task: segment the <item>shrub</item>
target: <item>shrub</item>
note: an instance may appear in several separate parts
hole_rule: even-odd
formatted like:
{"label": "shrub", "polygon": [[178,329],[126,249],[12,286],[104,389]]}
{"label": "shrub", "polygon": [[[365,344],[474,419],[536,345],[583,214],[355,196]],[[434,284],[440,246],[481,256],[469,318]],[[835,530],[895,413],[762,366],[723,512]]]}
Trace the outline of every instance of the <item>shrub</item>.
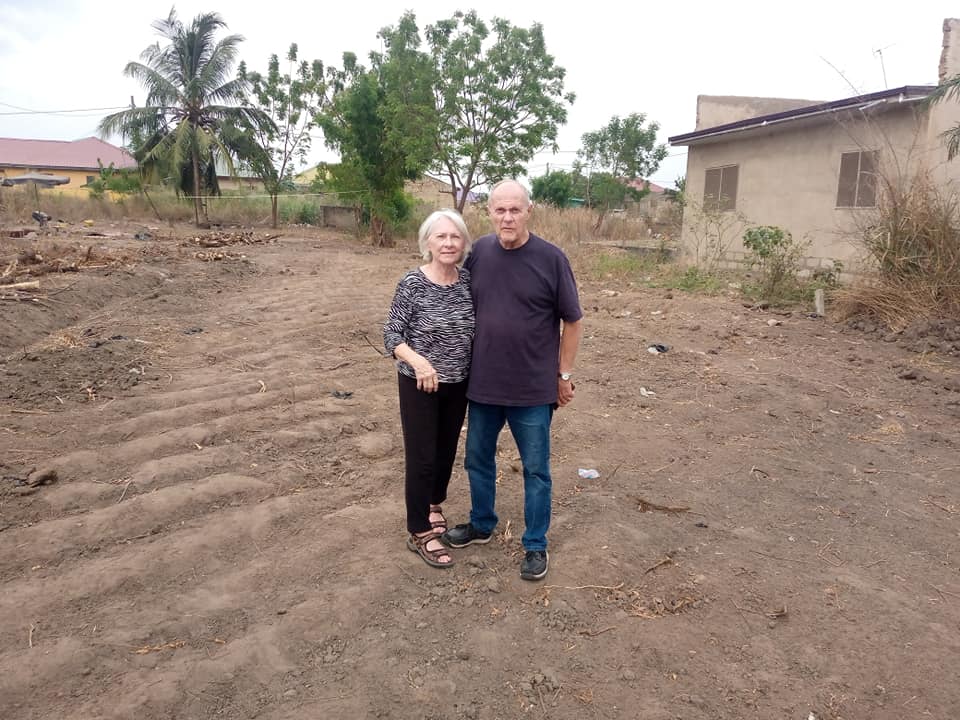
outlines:
{"label": "shrub", "polygon": [[795,242],[790,232],[776,226],[759,226],[747,229],[743,236],[743,245],[750,253],[749,260],[751,265],[759,268],[762,275],[761,292],[766,299],[771,300],[787,297],[797,287],[797,274],[807,244]]}

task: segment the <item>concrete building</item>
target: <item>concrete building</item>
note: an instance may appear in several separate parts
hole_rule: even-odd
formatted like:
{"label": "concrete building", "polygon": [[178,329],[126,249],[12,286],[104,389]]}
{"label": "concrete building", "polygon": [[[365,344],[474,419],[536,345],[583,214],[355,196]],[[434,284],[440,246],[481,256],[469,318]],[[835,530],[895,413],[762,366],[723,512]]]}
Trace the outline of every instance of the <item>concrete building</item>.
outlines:
{"label": "concrete building", "polygon": [[[925,102],[935,85],[901,87],[829,102],[792,99],[713,96],[698,96],[695,131],[669,138],[671,145],[688,147],[686,196],[681,243],[683,252],[699,262],[718,260],[725,265],[742,261],[746,256],[741,240],[745,228],[758,225],[776,225],[809,242],[806,265],[810,269],[832,265],[838,259],[851,271],[861,266],[861,251],[856,239],[882,200],[885,182],[904,183],[919,172],[927,172],[940,188],[952,193],[960,176],[960,159],[949,163],[942,133],[960,123],[960,102],[949,100],[932,105]],[[943,26],[944,36],[938,81],[960,74],[960,19],[946,19]]]}
{"label": "concrete building", "polygon": [[0,179],[34,172],[67,177],[70,181],[64,185],[57,186],[56,191],[71,194],[87,194],[85,186],[99,176],[99,163],[108,168],[112,163],[116,169],[132,169],[137,167],[137,163],[131,155],[124,150],[94,137],[73,141],[63,141],[5,138],[0,138]]}

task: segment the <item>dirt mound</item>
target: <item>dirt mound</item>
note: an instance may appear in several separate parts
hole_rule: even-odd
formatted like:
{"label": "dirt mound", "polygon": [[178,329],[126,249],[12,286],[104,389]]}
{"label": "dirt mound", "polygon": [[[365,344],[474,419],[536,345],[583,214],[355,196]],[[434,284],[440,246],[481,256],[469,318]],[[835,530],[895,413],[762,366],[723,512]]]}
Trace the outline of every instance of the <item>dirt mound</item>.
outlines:
{"label": "dirt mound", "polygon": [[915,321],[901,331],[891,331],[881,323],[865,317],[859,317],[847,321],[846,326],[864,333],[880,337],[887,342],[895,343],[914,353],[940,353],[945,355],[960,356],[960,319],[928,319]]}
{"label": "dirt mound", "polygon": [[956,319],[948,319],[930,320],[914,323],[903,330],[900,334],[900,344],[909,350],[920,353],[935,352],[952,355],[960,355],[960,318]]}

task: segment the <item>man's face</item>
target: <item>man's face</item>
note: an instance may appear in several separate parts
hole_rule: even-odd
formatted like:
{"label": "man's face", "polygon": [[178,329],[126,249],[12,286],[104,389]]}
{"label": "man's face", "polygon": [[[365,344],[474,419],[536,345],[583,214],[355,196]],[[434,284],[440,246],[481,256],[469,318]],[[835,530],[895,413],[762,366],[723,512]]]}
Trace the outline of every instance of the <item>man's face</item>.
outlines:
{"label": "man's face", "polygon": [[530,205],[522,188],[513,183],[507,183],[497,188],[490,198],[488,208],[495,231],[500,240],[508,244],[519,242],[525,242],[528,236],[527,227],[531,210]]}

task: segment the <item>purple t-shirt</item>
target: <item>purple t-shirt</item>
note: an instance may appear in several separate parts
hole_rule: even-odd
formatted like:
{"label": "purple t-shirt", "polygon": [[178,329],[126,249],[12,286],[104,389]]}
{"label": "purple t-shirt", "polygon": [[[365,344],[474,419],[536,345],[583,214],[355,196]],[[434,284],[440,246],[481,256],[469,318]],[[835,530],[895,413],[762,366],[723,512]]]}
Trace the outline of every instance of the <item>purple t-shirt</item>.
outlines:
{"label": "purple t-shirt", "polygon": [[575,280],[569,261],[561,249],[532,233],[525,244],[516,249],[503,249],[495,235],[483,236],[476,241],[464,264],[471,274],[471,291],[475,307],[476,321],[472,360],[467,395],[469,399],[480,403],[510,406],[532,406],[556,403],[558,391],[560,321],[576,323],[582,316]]}

